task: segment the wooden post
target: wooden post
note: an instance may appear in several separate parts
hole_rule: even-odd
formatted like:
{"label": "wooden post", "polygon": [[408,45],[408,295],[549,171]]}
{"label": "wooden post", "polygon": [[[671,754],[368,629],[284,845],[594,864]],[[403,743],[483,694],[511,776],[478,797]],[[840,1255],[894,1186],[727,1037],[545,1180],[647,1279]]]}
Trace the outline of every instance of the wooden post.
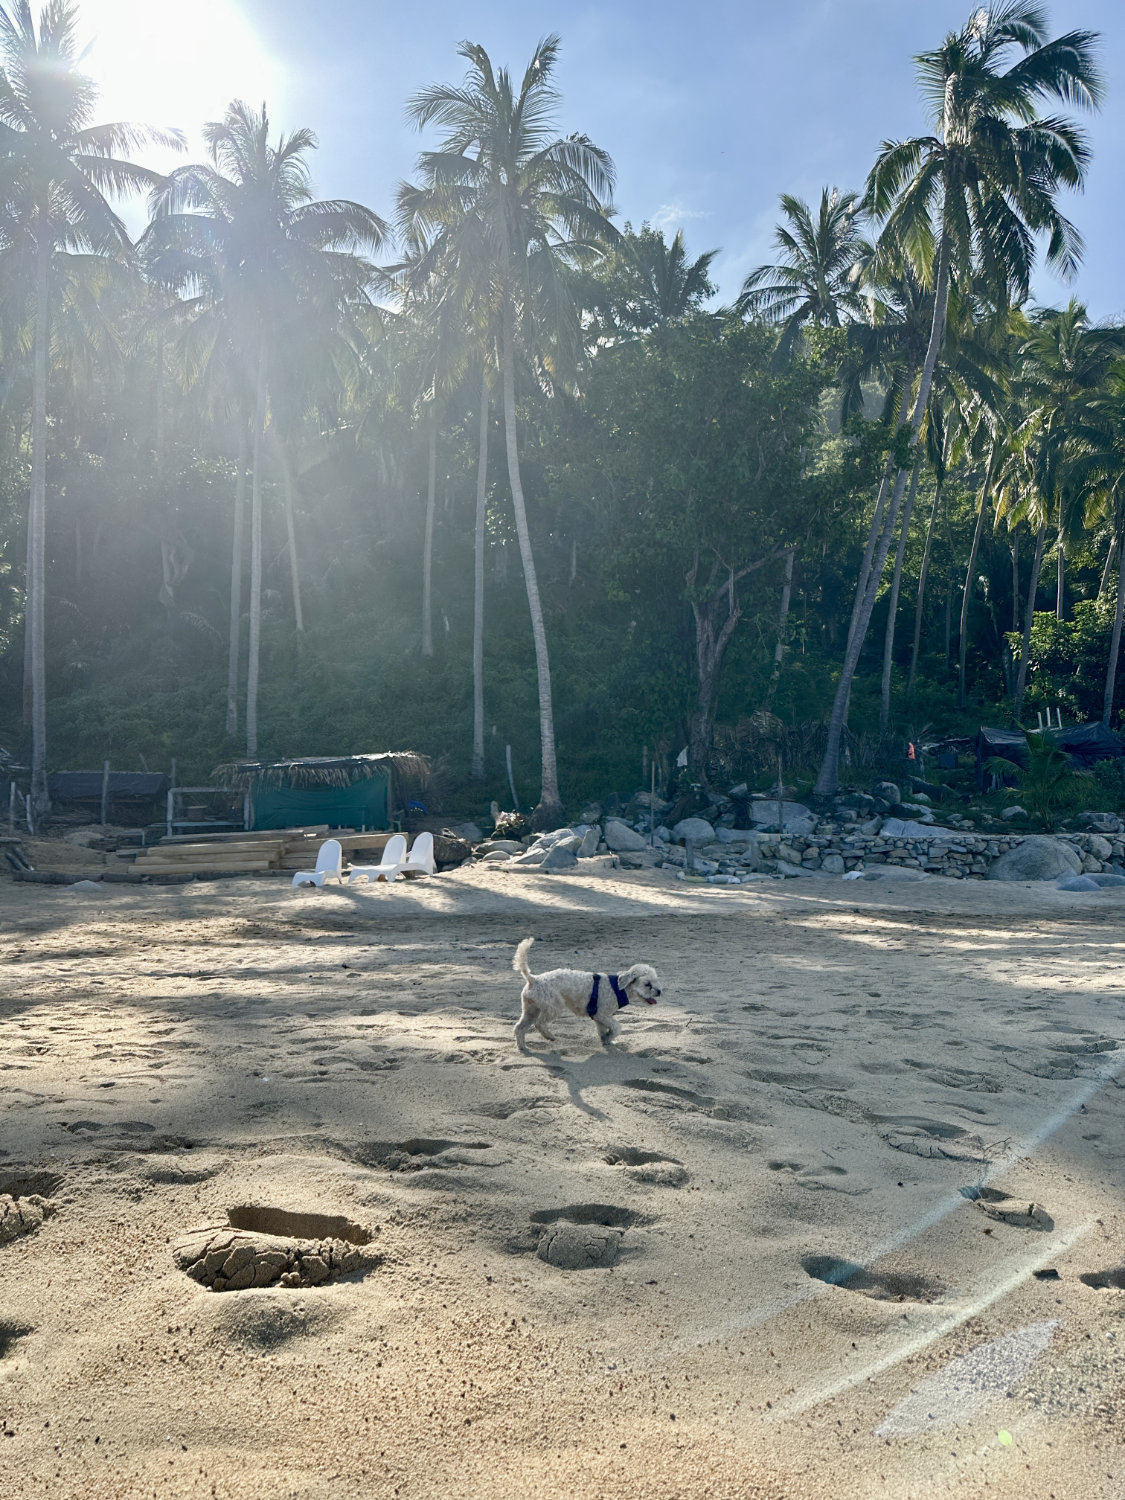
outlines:
{"label": "wooden post", "polygon": [[9,804],[8,813],[9,835],[14,836],[16,816],[17,796],[17,788],[15,782],[11,780],[9,788]]}
{"label": "wooden post", "polygon": [[32,812],[32,803],[30,795],[26,795],[24,799],[25,813],[26,822],[29,835],[34,836],[35,829]]}
{"label": "wooden post", "polygon": [[101,792],[101,824],[104,828],[108,822],[109,794],[110,762],[107,758],[103,764]]}
{"label": "wooden post", "polygon": [[173,823],[175,807],[174,800],[176,781],[176,760],[172,757],[169,775],[170,788],[167,795],[166,812],[166,835],[170,838],[173,834]]}
{"label": "wooden post", "polygon": [[781,755],[779,753],[778,758],[778,822],[779,846],[783,836],[783,802],[784,798]]}
{"label": "wooden post", "polygon": [[650,849],[655,847],[655,782],[656,768],[654,755],[650,769],[651,779],[650,802]]}

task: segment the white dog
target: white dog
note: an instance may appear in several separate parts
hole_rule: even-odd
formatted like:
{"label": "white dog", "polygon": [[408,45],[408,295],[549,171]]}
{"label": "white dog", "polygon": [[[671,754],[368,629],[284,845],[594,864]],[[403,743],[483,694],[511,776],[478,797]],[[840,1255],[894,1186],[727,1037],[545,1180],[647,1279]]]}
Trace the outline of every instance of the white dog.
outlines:
{"label": "white dog", "polygon": [[617,1015],[621,1008],[638,999],[653,1006],[661,994],[655,969],[646,964],[636,964],[616,976],[572,969],[556,969],[537,975],[529,970],[528,955],[534,939],[529,937],[519,943],[513,962],[514,971],[523,975],[525,982],[521,996],[522,1014],[514,1029],[515,1040],[521,1051],[525,1049],[525,1034],[534,1025],[547,1041],[556,1040],[546,1024],[569,1010],[577,1016],[586,1015],[594,1022],[602,1042],[607,1045],[618,1035]]}

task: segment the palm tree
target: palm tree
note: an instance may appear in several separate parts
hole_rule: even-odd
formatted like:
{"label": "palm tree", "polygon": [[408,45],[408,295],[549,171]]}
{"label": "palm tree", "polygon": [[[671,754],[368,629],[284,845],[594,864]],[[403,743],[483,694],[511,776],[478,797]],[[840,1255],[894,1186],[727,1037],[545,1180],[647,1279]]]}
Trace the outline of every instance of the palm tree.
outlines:
{"label": "palm tree", "polygon": [[549,81],[559,53],[559,39],[551,35],[539,43],[517,91],[507,69],[495,70],[484,48],[465,41],[458,50],[470,65],[463,85],[432,84],[409,101],[408,114],[419,129],[435,123],[446,131],[439,149],[420,155],[421,187],[400,191],[400,216],[412,235],[430,245],[424,259],[446,276],[453,305],[467,306],[483,297],[497,308],[507,463],[536,654],[543,784],[535,821],[548,827],[561,816],[548,650],[520,471],[515,388],[517,345],[536,353],[547,375],[557,384],[576,363],[580,345],[580,326],[572,289],[574,270],[614,237],[605,206],[615,178],[609,157],[583,135],[554,136],[556,93]]}
{"label": "palm tree", "polygon": [[[884,233],[910,257],[918,277],[935,288],[932,325],[910,426],[911,448],[917,444],[944,338],[951,285],[975,270],[986,280],[996,303],[1027,298],[1037,233],[1048,235],[1047,261],[1062,274],[1073,274],[1081,253],[1081,237],[1059,210],[1055,199],[1060,189],[1081,187],[1090,155],[1084,135],[1069,119],[1039,115],[1040,102],[1051,97],[1073,105],[1096,106],[1102,92],[1091,32],[1075,30],[1053,41],[1046,40],[1044,15],[1038,4],[1006,0],[974,13],[961,29],[948,35],[940,48],[916,58],[921,88],[934,114],[935,134],[884,145],[868,180],[867,200]],[[890,527],[881,539],[839,681],[816,791],[825,796],[837,788],[839,752],[850,689],[871,615],[890,539],[914,456],[898,472],[887,512]],[[1007,67],[1012,51],[1021,54]]]}
{"label": "palm tree", "polygon": [[1109,531],[1109,553],[1106,566],[1107,574],[1116,552],[1118,571],[1116,601],[1103,699],[1102,722],[1109,727],[1113,711],[1123,623],[1125,619],[1125,447],[1125,362],[1113,370],[1106,384],[1105,392],[1089,404],[1077,436],[1083,448],[1073,465],[1072,480],[1079,494],[1085,500],[1085,522],[1088,528],[1103,522]]}
{"label": "palm tree", "polygon": [[779,263],[759,266],[745,278],[735,308],[742,315],[756,316],[783,325],[777,356],[786,359],[802,326],[839,326],[846,314],[859,319],[866,311],[860,283],[862,270],[872,252],[859,227],[864,213],[857,194],[825,187],[815,220],[807,202],[785,193],[780,199],[785,222],[777,224],[773,241],[782,254]]}
{"label": "palm tree", "polygon": [[25,245],[34,264],[34,310],[31,463],[26,586],[32,709],[31,807],[36,820],[48,810],[46,759],[45,576],[47,400],[52,292],[63,256],[76,251],[121,258],[132,251],[128,233],[104,195],[148,189],[160,180],[156,174],[126,159],[126,154],[151,142],[174,147],[182,143],[179,134],[125,124],[91,125],[97,94],[92,81],[79,71],[75,7],[67,0],[47,0],[36,27],[28,0],[17,0],[0,11],[0,217],[4,222],[3,240]]}
{"label": "palm tree", "polygon": [[1020,351],[1020,375],[1030,403],[1036,485],[1053,514],[1057,535],[1056,619],[1065,619],[1065,560],[1067,547],[1081,524],[1071,480],[1071,466],[1090,403],[1103,393],[1107,376],[1115,360],[1125,353],[1125,334],[1120,328],[1091,326],[1085,307],[1073,298],[1065,309],[1042,309],[1030,319],[1030,331]]}
{"label": "palm tree", "polygon": [[[246,714],[247,756],[257,754],[262,574],[262,490],[263,454],[271,389],[291,383],[303,357],[324,363],[324,337],[334,339],[357,305],[365,305],[374,270],[359,252],[378,249],[386,235],[386,223],[370,210],[350,200],[313,201],[307,157],[317,143],[312,131],[301,129],[270,144],[268,114],[234,100],[223,119],[203,127],[211,162],[178,168],[152,197],[153,222],[146,236],[148,250],[190,298],[186,308],[204,328],[204,341],[233,359],[251,428],[251,572]],[[286,507],[296,608],[300,597],[291,507]]]}
{"label": "palm tree", "polygon": [[581,280],[578,295],[594,318],[587,336],[593,342],[619,341],[623,338],[637,337],[674,324],[695,313],[716,290],[710,279],[710,266],[718,251],[708,251],[689,262],[681,229],[668,245],[662,233],[646,223],[636,232],[626,225],[617,248],[595,272]]}

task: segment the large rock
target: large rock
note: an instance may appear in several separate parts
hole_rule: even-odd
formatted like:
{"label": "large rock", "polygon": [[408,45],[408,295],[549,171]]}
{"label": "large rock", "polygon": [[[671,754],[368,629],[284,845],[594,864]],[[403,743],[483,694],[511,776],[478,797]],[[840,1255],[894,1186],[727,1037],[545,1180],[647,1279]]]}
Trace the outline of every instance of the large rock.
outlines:
{"label": "large rock", "polygon": [[845,866],[843,858],[839,855],[830,853],[823,856],[821,867],[826,873],[843,875]]}
{"label": "large rock", "polygon": [[1082,873],[1082,860],[1071,845],[1050,836],[1037,836],[1027,838],[997,859],[987,872],[986,879],[1012,882],[1024,881],[1056,880],[1061,876]]}
{"label": "large rock", "polygon": [[1106,838],[1096,832],[1088,836],[1087,844],[1089,853],[1100,861],[1105,861],[1110,859],[1112,855],[1112,845]]}
{"label": "large rock", "polygon": [[599,826],[595,825],[587,829],[582,839],[576,855],[580,858],[590,858],[596,855],[601,838],[601,830]]}
{"label": "large rock", "polygon": [[466,840],[472,844],[480,843],[484,836],[478,825],[470,821],[452,824],[449,831],[458,837]]}
{"label": "large rock", "polygon": [[711,823],[705,819],[697,817],[688,817],[677,822],[672,830],[673,835],[676,840],[685,843],[701,844],[714,842],[716,838],[715,831]]}
{"label": "large rock", "polygon": [[872,794],[876,797],[881,798],[887,802],[893,804],[901,803],[902,798],[901,791],[897,784],[886,781],[882,781],[875,784],[872,788]]}
{"label": "large rock", "polygon": [[[792,836],[801,836],[812,832],[816,824],[816,817],[805,805],[784,799],[781,804],[782,833]],[[776,827],[778,816],[778,802],[774,799],[760,799],[752,802],[749,807],[750,818],[757,826]]]}
{"label": "large rock", "polygon": [[611,818],[605,821],[604,838],[609,849],[615,852],[629,851],[634,852],[648,848],[647,839],[620,820]]}
{"label": "large rock", "polygon": [[1080,821],[1084,826],[1101,834],[1120,834],[1125,828],[1121,819],[1112,813],[1091,811],[1087,810],[1080,815]]}
{"label": "large rock", "polygon": [[[540,870],[547,872],[556,872],[561,870],[570,869],[577,865],[577,854],[574,849],[566,847],[565,843],[560,843],[550,849],[539,865]],[[574,844],[582,842],[575,839]]]}
{"label": "large rock", "polygon": [[1009,821],[1019,818],[1027,818],[1027,811],[1018,805],[1012,805],[1002,810],[1001,815],[1002,819]]}

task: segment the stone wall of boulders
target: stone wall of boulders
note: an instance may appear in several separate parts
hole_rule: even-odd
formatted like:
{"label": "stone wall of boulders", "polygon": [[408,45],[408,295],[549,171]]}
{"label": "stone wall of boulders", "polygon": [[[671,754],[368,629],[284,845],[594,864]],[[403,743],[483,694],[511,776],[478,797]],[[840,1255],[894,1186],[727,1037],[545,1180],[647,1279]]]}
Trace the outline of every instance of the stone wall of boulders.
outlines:
{"label": "stone wall of boulders", "polygon": [[[701,878],[715,884],[736,884],[771,876],[794,877],[816,873],[844,876],[889,866],[958,879],[1049,879],[1059,875],[1125,875],[1125,823],[1110,813],[1085,813],[1078,821],[1083,827],[1048,837],[1024,833],[1011,826],[983,831],[955,812],[939,825],[924,793],[919,801],[902,802],[898,788],[883,782],[870,793],[845,793],[818,812],[796,801],[744,796],[733,808],[728,798],[705,810],[712,817],[688,816],[668,826],[659,820],[672,806],[641,792],[616,816],[605,816],[596,804],[584,810],[583,819],[571,826],[519,840],[496,838],[474,842],[473,859],[510,868],[549,872],[576,868],[581,860],[603,857],[624,868],[663,868],[684,879]],[[1006,810],[1014,817],[1026,817],[1019,808]]]}

